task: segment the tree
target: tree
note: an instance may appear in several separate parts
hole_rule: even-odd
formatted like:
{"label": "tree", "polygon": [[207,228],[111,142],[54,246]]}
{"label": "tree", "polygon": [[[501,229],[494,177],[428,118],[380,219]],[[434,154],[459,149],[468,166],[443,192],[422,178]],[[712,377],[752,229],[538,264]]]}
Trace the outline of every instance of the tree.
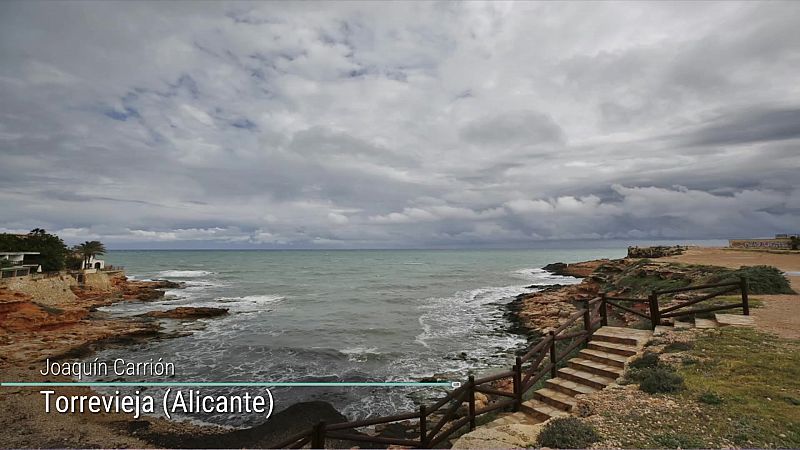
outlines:
{"label": "tree", "polygon": [[68,251],[67,247],[64,243],[58,236],[48,233],[43,229],[37,228],[23,236],[12,234],[0,234],[0,251],[19,252],[37,252],[40,254],[35,258],[42,267],[43,271],[56,271],[64,268],[64,261]]}
{"label": "tree", "polygon": [[64,260],[69,250],[61,238],[53,234],[49,234],[43,229],[36,228],[29,233],[26,237],[21,239],[24,243],[24,251],[28,251],[39,252],[38,261],[42,265],[42,271],[56,271],[64,268]]}
{"label": "tree", "polygon": [[796,236],[791,236],[790,239],[790,244],[791,250],[798,250],[798,247],[800,247],[800,237]]}
{"label": "tree", "polygon": [[74,250],[83,256],[83,268],[88,268],[89,265],[92,258],[98,255],[106,254],[106,250],[103,243],[96,241],[85,241],[84,243],[79,245],[75,246]]}

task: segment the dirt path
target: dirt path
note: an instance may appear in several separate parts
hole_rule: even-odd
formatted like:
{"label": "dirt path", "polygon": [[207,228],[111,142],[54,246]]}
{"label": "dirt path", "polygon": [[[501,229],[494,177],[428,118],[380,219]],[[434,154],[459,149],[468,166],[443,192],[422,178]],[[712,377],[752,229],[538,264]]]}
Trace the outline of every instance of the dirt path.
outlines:
{"label": "dirt path", "polygon": [[[671,261],[689,264],[703,264],[714,265],[732,268],[738,268],[742,266],[769,265],[791,274],[787,276],[794,290],[800,294],[800,253],[787,254],[752,251],[741,251],[717,248],[692,248],[682,255],[660,258],[659,261]],[[757,295],[756,297],[763,301],[763,307],[753,309],[752,314],[756,320],[757,327],[765,331],[771,332],[785,338],[800,339],[800,295]]]}

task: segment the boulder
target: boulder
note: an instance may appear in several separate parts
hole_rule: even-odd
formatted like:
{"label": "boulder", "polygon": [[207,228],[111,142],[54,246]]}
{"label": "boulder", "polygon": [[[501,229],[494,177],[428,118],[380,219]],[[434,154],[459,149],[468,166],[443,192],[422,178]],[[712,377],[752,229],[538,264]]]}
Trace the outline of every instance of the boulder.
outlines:
{"label": "boulder", "polygon": [[142,315],[147,317],[181,319],[190,319],[214,317],[228,314],[228,308],[198,307],[178,307],[176,308],[164,311],[152,311]]}

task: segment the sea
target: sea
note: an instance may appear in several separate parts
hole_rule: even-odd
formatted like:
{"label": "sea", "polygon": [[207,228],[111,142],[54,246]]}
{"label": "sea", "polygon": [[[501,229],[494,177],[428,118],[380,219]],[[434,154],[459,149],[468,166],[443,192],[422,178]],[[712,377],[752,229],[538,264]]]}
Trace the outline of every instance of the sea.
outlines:
{"label": "sea", "polygon": [[[185,288],[168,290],[162,301],[123,301],[99,310],[116,318],[183,306],[228,307],[228,316],[195,320],[159,319],[165,330],[178,332],[180,337],[156,340],[103,350],[90,359],[159,360],[174,363],[177,373],[168,381],[197,382],[417,381],[429,377],[455,381],[465,380],[468,375],[507,369],[513,364],[513,354],[527,344],[527,337],[511,332],[506,305],[521,293],[533,292],[545,285],[577,283],[575,278],[554,275],[540,269],[548,263],[624,257],[625,247],[594,249],[502,250],[384,250],[286,251],[190,250],[110,251],[105,257],[107,263],[124,266],[127,276],[139,280],[165,279],[185,283]],[[441,387],[284,387],[272,389],[276,412],[298,402],[317,400],[329,402],[351,420],[415,410],[416,402],[442,395]],[[209,414],[184,419],[235,427],[251,426],[263,421],[263,417]],[[244,388],[215,388],[217,393],[233,393]],[[124,381],[160,381],[133,377]]]}

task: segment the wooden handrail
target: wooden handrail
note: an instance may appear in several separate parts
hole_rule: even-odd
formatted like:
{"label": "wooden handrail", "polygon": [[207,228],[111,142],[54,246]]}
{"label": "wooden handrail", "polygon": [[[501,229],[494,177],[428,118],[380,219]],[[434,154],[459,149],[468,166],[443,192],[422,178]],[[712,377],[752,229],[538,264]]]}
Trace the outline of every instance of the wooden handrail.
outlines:
{"label": "wooden handrail", "polygon": [[447,409],[445,413],[440,420],[432,429],[430,434],[433,436],[438,433],[450,418],[454,415],[458,408],[462,405],[463,401],[463,396],[467,393],[462,391],[462,394],[458,396],[457,401],[453,403],[450,408]]}
{"label": "wooden handrail", "polygon": [[420,443],[416,440],[404,439],[355,434],[350,434],[338,432],[331,433],[327,433],[326,438],[347,440],[361,442],[371,442],[394,445],[415,447]]}
{"label": "wooden handrail", "polygon": [[274,448],[290,448],[291,445],[304,438],[310,438],[310,430],[304,430],[304,431],[291,436],[291,437],[284,440],[274,446]]}
{"label": "wooden handrail", "polygon": [[409,413],[405,413],[370,419],[365,419],[357,421],[346,422],[328,425],[326,429],[330,431],[357,428],[373,425],[419,418],[419,412],[411,412]]}
{"label": "wooden handrail", "polygon": [[495,410],[500,409],[511,406],[515,403],[515,399],[505,400],[499,401],[487,406],[476,411],[476,416],[478,416]]}
{"label": "wooden handrail", "polygon": [[509,397],[514,398],[514,392],[503,391],[495,389],[478,386],[475,387],[476,392],[480,392],[485,394]]}
{"label": "wooden handrail", "polygon": [[712,307],[701,309],[695,309],[684,311],[673,312],[665,314],[660,317],[664,318],[670,318],[679,317],[687,315],[698,314],[717,311],[721,310],[737,308],[744,308],[745,305],[742,301],[741,303],[724,305]]}
{"label": "wooden handrail", "polygon": [[607,300],[606,303],[615,307],[619,308],[628,312],[642,317],[646,319],[650,319],[650,316],[641,312],[635,310],[615,303],[611,301]]}
{"label": "wooden handrail", "polygon": [[556,359],[556,363],[560,362],[568,356],[570,352],[571,352],[581,345],[582,345],[584,341],[583,339],[579,339],[574,342],[565,350],[563,352],[561,355],[557,355]]}
{"label": "wooden handrail", "polygon": [[476,379],[475,381],[476,385],[479,385],[498,380],[512,376],[514,372],[513,370],[508,370],[510,371],[506,371]]}
{"label": "wooden handrail", "polygon": [[600,296],[598,296],[588,301],[587,304],[589,306],[599,303],[602,301],[602,297]]}
{"label": "wooden handrail", "polygon": [[444,432],[438,436],[432,437],[429,444],[431,448],[445,439],[469,422],[469,417],[463,417],[453,422],[451,426]]}
{"label": "wooden handrail", "polygon": [[437,410],[445,404],[463,393],[466,389],[466,385],[462,385],[462,386],[446,394],[446,396],[439,400],[432,406],[428,408],[428,415],[429,415]]}
{"label": "wooden handrail", "polygon": [[556,329],[552,331],[552,334],[559,334],[574,324],[578,319],[582,318],[583,314],[583,310],[580,310],[568,317],[565,322]]}
{"label": "wooden handrail", "polygon": [[580,330],[582,331],[577,331],[575,332],[562,334],[555,337],[555,341],[560,341],[574,338],[579,336],[583,336],[588,334],[586,330]]}
{"label": "wooden handrail", "polygon": [[[290,445],[287,445],[286,448],[297,449],[302,448],[311,441],[311,436],[308,436]],[[279,448],[283,448],[281,447],[276,447]]]}
{"label": "wooden handrail", "polygon": [[675,293],[696,290],[713,288],[731,286],[738,285],[741,283],[738,281],[734,281],[730,282],[726,282],[713,284],[690,286],[679,288],[660,290],[653,291],[654,293],[659,294]]}
{"label": "wooden handrail", "polygon": [[688,306],[722,295],[739,290],[739,286],[735,286],[721,291],[719,291],[695,298],[683,303],[666,308],[661,310],[662,316],[663,317],[663,313],[667,313]]}
{"label": "wooden handrail", "polygon": [[626,297],[617,297],[607,296],[606,299],[607,301],[610,300],[627,302],[642,303],[646,303],[650,300],[647,299]]}
{"label": "wooden handrail", "polygon": [[[569,355],[574,349],[588,341],[597,324],[602,322],[602,318],[592,316],[603,316],[608,300],[603,296],[583,301],[585,307],[572,314],[554,330],[546,335],[524,355],[518,358],[514,370],[497,373],[476,379],[471,375],[467,383],[449,392],[430,407],[420,406],[419,411],[383,417],[327,425],[321,422],[311,430],[296,435],[280,443],[277,447],[302,446],[310,442],[312,447],[324,446],[326,438],[343,439],[362,442],[368,442],[416,447],[433,447],[467,424],[474,429],[476,416],[512,406],[516,409],[520,406],[523,394],[529,390],[549,372],[552,377],[556,376],[557,364]],[[346,433],[341,431],[367,426],[419,418],[420,440],[401,439]],[[474,400],[474,392],[501,397],[511,397],[506,400],[495,401],[485,407],[477,409]],[[508,378],[515,377],[515,392],[513,393],[481,385]],[[429,428],[428,418],[449,402],[453,402],[434,426]],[[579,338],[573,342],[559,355],[555,347],[556,341]],[[468,404],[468,412],[467,416],[449,422],[466,400]],[[580,318],[583,318],[583,330],[566,333]],[[523,364],[527,364],[534,358],[527,370],[523,370]],[[547,363],[541,364],[549,354],[550,359]]]}
{"label": "wooden handrail", "polygon": [[534,385],[545,375],[552,370],[552,365],[549,361],[544,365],[542,366],[540,370],[531,376],[524,386],[524,392],[526,392]]}
{"label": "wooden handrail", "polygon": [[530,350],[525,354],[521,357],[523,362],[531,358],[535,353],[540,351],[544,349],[549,343],[549,336],[545,336],[543,339]]}

